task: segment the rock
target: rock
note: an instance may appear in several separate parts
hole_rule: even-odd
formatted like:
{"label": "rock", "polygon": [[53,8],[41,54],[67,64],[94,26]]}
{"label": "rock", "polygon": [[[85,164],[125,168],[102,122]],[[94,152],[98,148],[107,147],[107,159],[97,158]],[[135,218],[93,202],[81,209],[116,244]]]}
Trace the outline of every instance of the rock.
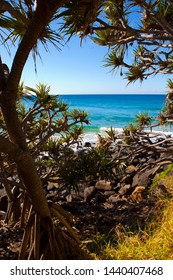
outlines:
{"label": "rock", "polygon": [[154,152],[152,151],[148,151],[148,155],[150,156],[154,154]]}
{"label": "rock", "polygon": [[136,174],[133,178],[132,185],[132,187],[136,187],[139,183],[139,178],[140,174]]}
{"label": "rock", "polygon": [[85,202],[89,202],[94,196],[96,192],[96,190],[94,186],[89,186],[91,187],[86,187],[84,190],[84,200]]}
{"label": "rock", "polygon": [[128,165],[125,171],[126,174],[135,174],[138,169],[137,167],[133,165],[129,165],[129,167]]}
{"label": "rock", "polygon": [[50,185],[50,182],[47,186],[47,191],[53,190],[54,189],[54,185],[51,183]]}
{"label": "rock", "polygon": [[133,192],[130,197],[130,200],[135,203],[140,203],[143,199],[143,193],[146,188],[143,186],[137,186]]}
{"label": "rock", "polygon": [[141,186],[147,187],[151,184],[151,180],[154,176],[156,173],[158,169],[158,167],[156,167],[141,173],[137,173],[133,178],[132,187]]}
{"label": "rock", "polygon": [[154,164],[155,163],[155,159],[151,158],[149,159],[148,159],[147,163],[150,164]]}
{"label": "rock", "polygon": [[115,191],[111,191],[113,190],[109,191],[105,191],[104,194],[107,198],[108,197],[112,195],[115,195]]}
{"label": "rock", "polygon": [[124,200],[126,202],[127,201],[126,198],[120,195],[115,195],[117,196],[112,195],[114,196],[110,196],[108,199],[108,202],[111,203],[123,202]]}
{"label": "rock", "polygon": [[129,174],[128,174],[122,178],[121,182],[124,182],[126,184],[132,184],[134,175],[133,173]]}
{"label": "rock", "polygon": [[68,202],[72,202],[72,195],[70,194],[69,193],[66,197],[66,201]]}
{"label": "rock", "polygon": [[139,163],[143,163],[141,164],[146,163],[147,159],[146,158],[142,158],[138,160],[141,162]]}
{"label": "rock", "polygon": [[133,192],[134,188],[132,188],[130,184],[127,184],[122,187],[120,189],[118,193],[121,195],[129,195]]}
{"label": "rock", "polygon": [[133,179],[132,187],[135,187],[139,185],[143,185],[143,186],[147,187],[151,184],[151,180],[149,176],[149,175],[151,175],[146,172],[142,173],[144,174],[136,174]]}
{"label": "rock", "polygon": [[89,142],[85,142],[84,147],[91,147],[91,143]]}
{"label": "rock", "polygon": [[131,163],[133,163],[135,165],[139,164],[139,160],[136,158],[134,159],[133,159]]}
{"label": "rock", "polygon": [[99,180],[99,182],[98,180],[95,186],[95,188],[96,188],[100,190],[106,190],[104,191],[112,190],[111,182],[109,181],[103,180]]}

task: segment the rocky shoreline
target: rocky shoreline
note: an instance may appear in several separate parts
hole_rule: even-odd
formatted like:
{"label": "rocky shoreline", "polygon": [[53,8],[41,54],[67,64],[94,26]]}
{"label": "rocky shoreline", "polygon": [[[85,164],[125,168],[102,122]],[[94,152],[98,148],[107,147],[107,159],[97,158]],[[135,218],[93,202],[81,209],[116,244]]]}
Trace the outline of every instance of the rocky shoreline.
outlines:
{"label": "rocky shoreline", "polygon": [[[108,233],[114,228],[121,226],[136,230],[140,227],[144,229],[146,224],[152,217],[154,212],[157,211],[156,206],[157,197],[170,195],[163,183],[158,184],[153,188],[150,187],[153,180],[159,172],[163,171],[168,164],[172,163],[172,154],[153,149],[147,149],[135,142],[128,144],[123,141],[121,136],[118,136],[116,141],[108,147],[111,149],[110,161],[119,159],[119,164],[125,160],[125,164],[121,176],[118,176],[111,180],[107,179],[88,177],[79,181],[77,189],[71,189],[68,194],[59,188],[57,177],[52,178],[44,187],[45,193],[48,200],[55,202],[62,206],[65,210],[73,214],[74,218],[74,222],[73,227],[83,242],[92,242],[92,236],[98,233],[103,234]],[[17,254],[22,234],[22,230],[17,229],[11,230],[8,226],[3,224],[3,220],[7,211],[8,199],[3,187],[0,190],[0,212],[1,226],[0,259],[12,259],[17,258]],[[84,142],[75,149],[75,155],[79,158],[82,154],[86,154],[92,149],[96,147],[99,143]],[[172,140],[164,142],[164,138],[160,136],[154,139],[154,144],[161,143],[163,149]],[[9,246],[10,242],[18,246],[14,249]]]}
{"label": "rocky shoreline", "polygon": [[[122,139],[122,135],[119,134],[115,143],[109,146],[112,151],[112,160],[118,158],[122,158],[126,159],[126,165],[123,172],[123,176],[118,180],[100,180],[93,180],[93,178],[86,177],[86,180],[80,181],[78,185],[78,190],[71,190],[70,194],[64,198],[68,203],[75,201],[91,202],[94,198],[98,201],[108,201],[112,203],[119,201],[132,201],[135,203],[139,203],[142,199],[146,190],[148,189],[157,173],[163,171],[165,167],[172,162],[172,155],[150,149],[142,149],[140,145],[136,144],[132,149],[129,145],[124,146]],[[75,149],[75,154],[80,157],[83,154],[96,147],[97,143],[84,142]],[[52,194],[54,195],[58,194],[58,184],[50,182],[47,187],[48,194],[46,195],[50,198]],[[158,142],[163,142],[162,134],[159,136],[155,136],[152,140],[154,144]]]}

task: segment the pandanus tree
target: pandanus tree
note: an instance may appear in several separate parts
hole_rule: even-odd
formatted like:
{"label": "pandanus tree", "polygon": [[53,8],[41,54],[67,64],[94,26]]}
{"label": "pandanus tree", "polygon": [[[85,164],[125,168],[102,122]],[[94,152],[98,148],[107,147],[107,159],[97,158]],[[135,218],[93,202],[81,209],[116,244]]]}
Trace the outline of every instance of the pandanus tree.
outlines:
{"label": "pandanus tree", "polygon": [[[70,218],[68,214],[59,207],[50,205],[47,200],[42,186],[42,182],[37,170],[36,165],[27,140],[26,126],[24,126],[31,115],[30,111],[25,118],[19,118],[21,117],[17,109],[18,94],[19,84],[24,66],[31,51],[33,52],[34,60],[38,52],[38,43],[41,42],[46,48],[49,41],[57,45],[60,39],[59,33],[51,29],[51,22],[57,19],[60,11],[64,4],[71,1],[40,0],[36,1],[17,1],[10,0],[8,1],[2,0],[0,4],[0,38],[3,45],[8,44],[8,40],[12,40],[13,43],[19,43],[10,70],[2,58],[0,61],[0,94],[1,122],[6,133],[1,133],[0,138],[0,152],[2,157],[5,155],[8,159],[8,161],[16,165],[16,171],[19,177],[25,192],[26,198],[23,203],[23,216],[26,212],[28,218],[26,224],[19,258],[32,258],[37,259],[44,258],[57,259],[76,258],[80,251],[78,241],[75,234],[68,224]],[[54,225],[52,219],[52,212],[67,229],[69,234],[65,234],[59,225]],[[6,190],[11,201],[11,207],[14,209],[17,203],[9,189],[6,181]],[[49,100],[44,100],[45,106],[51,105]],[[2,165],[5,175],[5,167],[2,159]]]}

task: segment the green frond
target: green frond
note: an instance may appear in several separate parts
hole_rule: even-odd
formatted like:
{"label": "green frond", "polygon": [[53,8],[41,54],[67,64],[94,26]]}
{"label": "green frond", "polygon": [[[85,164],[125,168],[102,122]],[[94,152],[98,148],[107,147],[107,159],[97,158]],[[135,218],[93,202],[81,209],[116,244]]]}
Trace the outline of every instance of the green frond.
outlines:
{"label": "green frond", "polygon": [[152,118],[151,117],[149,114],[150,113],[144,112],[146,113],[140,113],[134,117],[136,118],[135,121],[140,127],[143,126],[141,127],[145,126],[149,126],[151,123]]}
{"label": "green frond", "polygon": [[114,128],[113,130],[112,124],[110,127],[111,128],[105,131],[106,133],[110,138],[113,142],[115,142],[117,138],[117,132]]}
{"label": "green frond", "polygon": [[125,136],[129,136],[131,132],[132,133],[136,133],[138,130],[138,126],[132,123],[131,122],[128,126],[123,128],[123,132]]}
{"label": "green frond", "polygon": [[126,79],[128,80],[128,84],[129,84],[138,80],[140,80],[142,82],[144,78],[144,69],[143,71],[142,66],[138,65],[132,65],[129,69],[129,71],[125,73],[126,75]]}
{"label": "green frond", "polygon": [[92,34],[92,24],[96,19],[100,12],[100,9],[104,1],[96,1],[88,0],[80,1],[77,0],[73,1],[69,1],[65,3],[63,11],[58,15],[63,18],[64,22],[62,24],[62,29],[65,34],[71,37],[72,35],[76,34],[80,34],[81,38],[89,34]]}
{"label": "green frond", "polygon": [[73,109],[70,113],[72,119],[80,122],[86,122],[84,123],[89,124],[89,122],[87,118],[88,116],[87,112],[76,109]]}
{"label": "green frond", "polygon": [[[10,40],[13,44],[17,43],[18,44],[20,43],[31,21],[32,17],[32,16],[26,8],[26,6],[24,10],[23,6],[20,6],[20,12],[23,16],[22,20],[14,18],[10,16],[6,15],[3,14],[0,19],[0,26],[2,31],[5,30],[3,36],[1,35],[2,40],[3,44],[9,41]],[[41,43],[47,52],[49,48],[49,44],[51,44],[60,51],[60,46],[62,45],[62,41],[63,39],[59,32],[53,29],[52,27],[52,23],[55,19],[55,16],[53,16],[48,25],[46,25],[40,34],[35,45],[32,50],[33,58],[35,66],[35,70],[36,68],[36,58],[37,56],[41,58],[41,54],[39,52],[39,43]],[[17,9],[19,10],[19,6]]]}
{"label": "green frond", "polygon": [[168,79],[167,81],[167,85],[168,91],[171,90],[173,90],[173,80],[172,79]]}
{"label": "green frond", "polygon": [[145,54],[145,49],[143,45],[138,45],[138,47],[133,50],[133,54],[135,57],[140,56]]}
{"label": "green frond", "polygon": [[105,58],[106,63],[103,65],[106,67],[111,67],[113,71],[117,68],[123,65],[124,61],[123,62],[123,57],[121,55],[117,55],[117,54],[114,50],[109,54],[108,55],[106,59]]}
{"label": "green frond", "polygon": [[165,115],[161,112],[159,113],[157,118],[160,124],[160,125],[164,125],[166,123],[166,119]]}
{"label": "green frond", "polygon": [[20,118],[22,120],[24,116],[25,116],[27,112],[26,108],[24,104],[20,102],[20,103],[17,104],[17,111],[19,116],[19,120]]}
{"label": "green frond", "polygon": [[93,37],[92,35],[91,39],[93,40],[93,42],[99,45],[104,46],[110,45],[112,44],[112,40],[114,39],[112,30],[108,29],[104,29],[106,30],[99,30],[96,32],[96,36],[98,37]]}

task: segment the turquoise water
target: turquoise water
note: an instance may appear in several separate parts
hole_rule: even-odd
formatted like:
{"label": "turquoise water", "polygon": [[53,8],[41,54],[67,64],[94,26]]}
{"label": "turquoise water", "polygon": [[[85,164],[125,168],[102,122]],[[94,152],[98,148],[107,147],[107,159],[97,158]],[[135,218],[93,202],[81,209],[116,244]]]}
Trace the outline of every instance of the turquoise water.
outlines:
{"label": "turquoise water", "polygon": [[146,112],[150,114],[151,116],[156,117],[161,110],[164,104],[165,95],[157,94],[94,94],[73,95],[63,95],[59,97],[70,105],[70,109],[77,108],[84,110],[89,114],[90,125],[85,129],[92,132],[96,131],[97,132],[111,126],[115,128],[122,128],[129,125],[128,124],[134,121],[137,114]]}
{"label": "turquoise water", "polygon": [[[161,110],[164,104],[165,95],[157,94],[80,94],[69,94],[67,95],[61,95],[60,99],[69,104],[69,109],[80,109],[85,111],[89,114],[90,125],[85,126],[84,132],[84,141],[88,141],[93,142],[97,141],[97,133],[105,133],[104,131],[112,126],[113,128],[120,129],[127,126],[136,119],[134,117],[140,113],[148,112],[152,117],[156,117]],[[161,130],[167,132],[173,131],[170,127],[160,127],[155,130]]]}

